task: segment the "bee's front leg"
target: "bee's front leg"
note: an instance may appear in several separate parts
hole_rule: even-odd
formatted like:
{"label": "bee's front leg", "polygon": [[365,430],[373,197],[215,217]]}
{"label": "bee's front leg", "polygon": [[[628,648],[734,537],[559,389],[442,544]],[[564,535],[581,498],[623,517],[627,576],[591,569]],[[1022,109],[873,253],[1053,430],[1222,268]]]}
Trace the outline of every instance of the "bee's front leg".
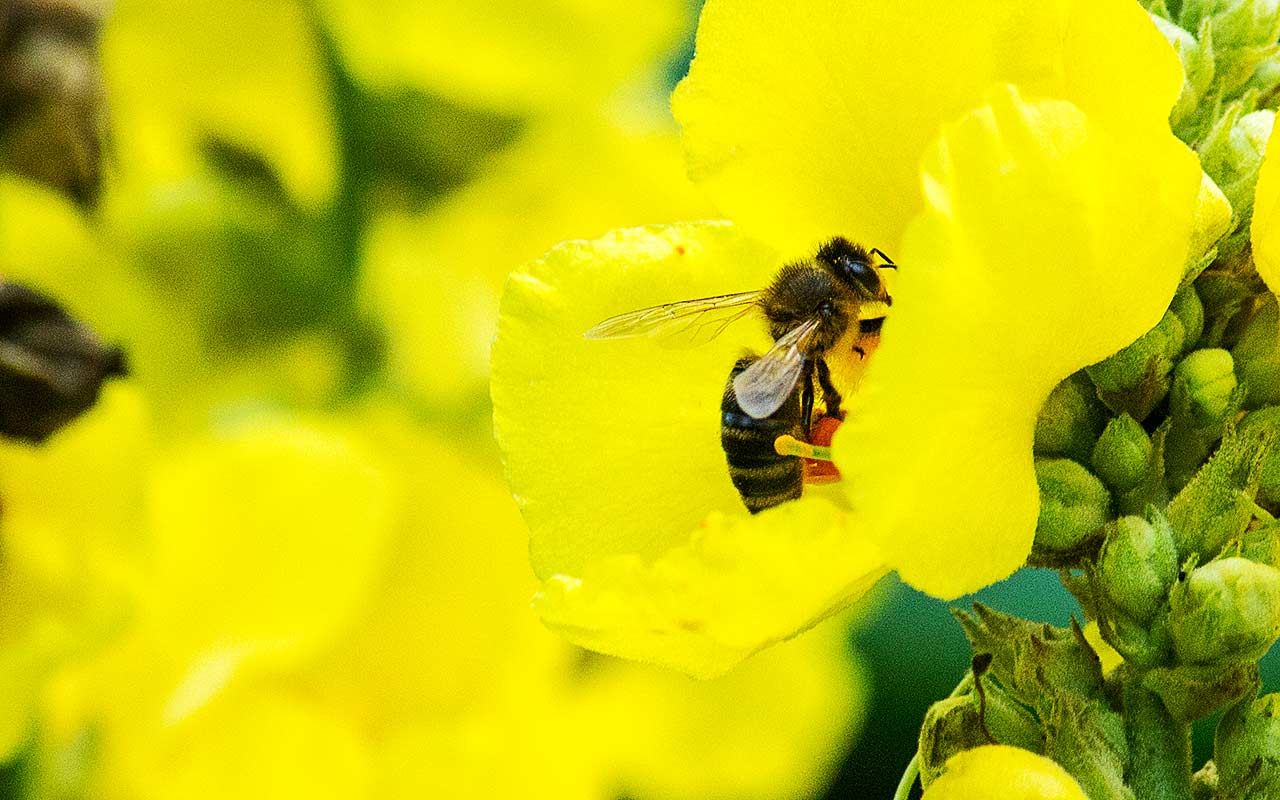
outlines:
{"label": "bee's front leg", "polygon": [[817,378],[823,392],[823,397],[827,415],[839,419],[844,418],[841,409],[842,396],[832,382],[829,368],[824,359],[816,359]]}

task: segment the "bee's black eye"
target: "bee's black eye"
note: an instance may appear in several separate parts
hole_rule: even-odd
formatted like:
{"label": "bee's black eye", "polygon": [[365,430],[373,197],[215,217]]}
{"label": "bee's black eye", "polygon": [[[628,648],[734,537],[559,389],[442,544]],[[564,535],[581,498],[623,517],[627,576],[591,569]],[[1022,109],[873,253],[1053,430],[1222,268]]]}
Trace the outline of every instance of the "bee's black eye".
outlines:
{"label": "bee's black eye", "polygon": [[835,237],[819,248],[817,257],[831,266],[842,279],[865,294],[867,300],[877,297],[881,290],[881,281],[877,270],[870,265],[871,257],[868,250],[841,237]]}
{"label": "bee's black eye", "polygon": [[878,271],[865,262],[859,261],[847,261],[839,265],[853,280],[855,284],[864,289],[869,297],[874,297],[880,292],[881,282]]}

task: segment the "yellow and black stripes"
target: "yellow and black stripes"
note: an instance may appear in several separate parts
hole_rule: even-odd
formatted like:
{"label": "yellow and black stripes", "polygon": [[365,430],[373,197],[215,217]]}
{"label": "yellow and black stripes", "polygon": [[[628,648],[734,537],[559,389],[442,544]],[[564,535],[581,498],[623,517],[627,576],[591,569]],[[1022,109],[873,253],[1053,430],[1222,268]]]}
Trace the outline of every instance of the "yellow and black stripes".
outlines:
{"label": "yellow and black stripes", "polygon": [[803,437],[799,386],[775,413],[765,419],[755,419],[741,410],[733,390],[733,379],[755,361],[757,357],[745,357],[737,361],[728,379],[722,401],[721,443],[728,463],[730,476],[749,511],[755,513],[800,496],[803,488],[803,468],[801,458],[779,455],[774,448],[774,439],[785,434]]}

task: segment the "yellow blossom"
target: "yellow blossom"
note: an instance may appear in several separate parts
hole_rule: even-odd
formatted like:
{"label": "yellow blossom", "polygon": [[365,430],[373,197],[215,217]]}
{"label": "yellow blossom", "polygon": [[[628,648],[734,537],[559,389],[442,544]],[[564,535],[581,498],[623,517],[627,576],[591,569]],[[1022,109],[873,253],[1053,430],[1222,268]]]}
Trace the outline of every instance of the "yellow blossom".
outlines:
{"label": "yellow blossom", "polygon": [[376,406],[354,415],[276,422],[190,445],[154,466],[151,495],[155,555],[147,560],[137,626],[98,659],[66,669],[45,695],[43,764],[52,766],[91,734],[97,750],[81,788],[94,797],[449,797],[482,800],[518,791],[524,797],[610,800],[620,792],[652,800],[719,797],[766,798],[819,792],[859,726],[864,686],[841,629],[794,643],[724,680],[702,684],[644,666],[591,656],[564,643],[537,623],[525,602],[531,581],[519,547],[523,526],[497,478],[391,407]]}
{"label": "yellow blossom", "polygon": [[964,752],[950,759],[942,776],[933,782],[925,793],[923,800],[983,800],[995,796],[1008,800],[1089,800],[1078,783],[1056,762],[1026,750],[1005,745],[988,745]]}
{"label": "yellow blossom", "polygon": [[[927,3],[910,7],[713,0],[704,8],[694,66],[674,97],[692,175],[735,222],[617,231],[593,242],[568,242],[514,274],[508,283],[494,356],[495,420],[511,483],[532,530],[531,559],[543,585],[536,602],[545,619],[575,641],[609,653],[672,664],[700,676],[721,673],[748,654],[808,627],[863,593],[888,567],[928,592],[950,598],[1004,577],[1026,560],[1038,514],[1031,439],[1038,408],[1059,380],[1131,342],[1159,319],[1174,294],[1187,255],[1201,175],[1194,157],[1169,131],[1166,118],[1182,84],[1178,61],[1139,6],[1120,0],[1067,0],[1045,5]],[[720,396],[735,356],[760,333],[734,330],[695,352],[664,351],[649,340],[584,342],[582,332],[606,317],[648,305],[761,288],[782,262],[804,257],[836,233],[882,248],[899,263],[881,346],[864,374],[842,363],[851,414],[833,444],[844,481],[748,519],[735,495],[718,445]]]}
{"label": "yellow blossom", "polygon": [[408,0],[393,0],[372,4],[354,0],[325,0],[318,4],[349,66],[360,79],[382,89],[413,85],[460,101],[518,113],[554,110],[599,99],[646,66],[653,65],[684,29],[686,11],[679,0],[655,0],[623,5],[603,0],[535,0],[526,3],[509,0],[439,0],[425,4]]}

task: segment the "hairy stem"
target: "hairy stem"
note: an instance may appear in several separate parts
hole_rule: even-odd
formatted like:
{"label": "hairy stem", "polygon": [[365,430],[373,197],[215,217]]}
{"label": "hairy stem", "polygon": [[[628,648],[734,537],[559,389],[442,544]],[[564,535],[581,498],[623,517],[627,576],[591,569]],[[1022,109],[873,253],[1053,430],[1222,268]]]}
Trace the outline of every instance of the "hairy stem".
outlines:
{"label": "hairy stem", "polygon": [[1134,675],[1124,691],[1125,716],[1130,748],[1131,764],[1130,785],[1138,800],[1191,800],[1191,764],[1190,725],[1177,721],[1170,714],[1159,697],[1141,685],[1141,675]]}

